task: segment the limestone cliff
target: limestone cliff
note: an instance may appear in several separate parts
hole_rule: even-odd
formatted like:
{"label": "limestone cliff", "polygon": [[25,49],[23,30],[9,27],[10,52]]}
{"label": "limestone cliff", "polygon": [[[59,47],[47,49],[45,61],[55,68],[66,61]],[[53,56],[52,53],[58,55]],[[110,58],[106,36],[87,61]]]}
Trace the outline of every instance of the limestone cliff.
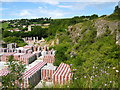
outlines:
{"label": "limestone cliff", "polygon": [[83,23],[79,23],[75,25],[71,26],[68,27],[68,31],[70,36],[74,43],[77,43],[77,40],[82,38],[86,32],[87,33],[89,30],[94,30],[92,29],[96,30],[97,34],[96,32],[96,38],[99,37],[103,36],[105,33],[109,33],[109,35],[114,34],[116,35],[116,44],[120,45],[120,21],[109,21],[103,18],[99,18],[99,19],[88,21]]}

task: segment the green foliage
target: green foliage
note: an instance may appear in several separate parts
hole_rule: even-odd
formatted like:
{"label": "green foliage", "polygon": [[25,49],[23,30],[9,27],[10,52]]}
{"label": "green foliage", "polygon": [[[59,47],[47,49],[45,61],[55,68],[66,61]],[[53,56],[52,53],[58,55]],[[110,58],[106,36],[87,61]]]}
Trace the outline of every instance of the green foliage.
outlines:
{"label": "green foliage", "polygon": [[102,17],[106,17],[108,15],[101,15],[103,16],[99,16]]}
{"label": "green foliage", "polygon": [[8,31],[4,31],[3,34],[4,39],[6,37],[11,36],[14,37],[12,36],[21,37],[34,37],[38,36],[39,38],[44,37],[44,38],[48,36],[47,34],[47,30],[49,29],[45,28],[41,28],[40,26],[37,26],[33,27],[33,30],[28,32],[20,31],[19,32],[17,31],[12,32]]}
{"label": "green foliage", "polygon": [[66,31],[68,27],[68,26],[73,25],[77,23],[80,23],[85,22],[89,20],[92,20],[98,18],[98,15],[94,14],[90,16],[79,16],[81,17],[77,16],[73,17],[74,18],[62,19],[56,19],[52,21],[51,21],[50,25],[48,29],[48,36],[54,36],[55,37],[57,33],[63,32],[67,32]]}
{"label": "green foliage", "polygon": [[5,37],[7,38],[3,38],[3,41],[7,43],[17,43],[19,47],[20,46],[21,47],[26,45],[26,44],[23,40],[22,38],[18,37]]}
{"label": "green foliage", "polygon": [[[96,28],[94,28],[92,24],[89,21],[89,24],[85,24],[85,22],[82,24],[86,25],[86,31],[81,35],[83,35],[81,39],[80,37],[77,42],[79,43],[75,44],[73,42],[68,42],[70,41],[65,38],[70,36],[64,36],[68,34],[60,34],[61,36],[59,37],[61,42],[59,45],[57,45],[55,49],[57,50],[56,54],[56,58],[55,65],[57,65],[63,62],[70,64],[72,64],[72,68],[74,73],[73,83],[68,86],[71,88],[110,88],[118,88],[119,84],[118,83],[118,75],[119,67],[118,63],[120,62],[120,55],[119,57],[120,51],[120,47],[115,44],[115,34],[111,35],[111,33],[107,27],[106,32],[102,37],[97,38],[96,36],[97,34]],[[70,45],[70,43],[72,43],[73,46]],[[61,87],[66,87],[67,86],[63,86]],[[71,56],[71,52],[73,53]],[[73,70],[76,69],[75,71]],[[58,86],[60,87],[62,86]],[[114,68],[116,69],[113,69]]]}
{"label": "green foliage", "polygon": [[66,51],[69,47],[69,43],[62,43],[55,47],[55,48],[57,51],[55,55],[56,57],[56,62],[53,64],[56,65],[58,66],[61,62],[65,62],[67,60],[67,56],[65,54]]}
{"label": "green foliage", "polygon": [[31,31],[29,36],[37,36],[41,38],[41,37],[45,37],[43,38],[47,37],[47,29],[45,28],[41,28],[41,26],[37,26],[33,27],[33,30]]}
{"label": "green foliage", "polygon": [[120,8],[117,6],[116,6],[114,11],[113,14],[109,15],[111,16],[106,17],[107,20],[120,20]]}
{"label": "green foliage", "polygon": [[98,15],[94,14],[92,16],[91,14],[90,20],[98,18]]}
{"label": "green foliage", "polygon": [[19,43],[24,41],[19,37],[7,37],[3,39],[6,43]]}
{"label": "green foliage", "polygon": [[17,81],[18,81],[20,85],[23,81],[22,78],[22,74],[25,70],[25,65],[20,61],[14,59],[13,56],[10,56],[8,59],[8,64],[7,62],[8,68],[10,72],[8,75],[2,77],[2,87],[7,88],[5,89],[10,88],[18,88],[19,86],[14,82]]}
{"label": "green foliage", "polygon": [[57,20],[54,20],[52,21],[50,27],[49,25],[48,34],[50,36],[52,36],[50,35],[55,36],[57,32],[64,32],[66,28],[67,28],[69,23],[68,24],[69,20],[70,19],[61,19]]}

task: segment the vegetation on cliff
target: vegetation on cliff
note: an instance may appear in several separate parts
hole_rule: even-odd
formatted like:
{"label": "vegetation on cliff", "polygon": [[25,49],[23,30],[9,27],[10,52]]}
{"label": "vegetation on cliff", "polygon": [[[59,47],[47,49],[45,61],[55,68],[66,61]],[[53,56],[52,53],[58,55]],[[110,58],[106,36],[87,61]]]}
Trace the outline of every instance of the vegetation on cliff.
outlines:
{"label": "vegetation on cliff", "polygon": [[[109,24],[114,22],[112,21],[109,23],[107,23],[106,18],[109,18],[107,17],[101,17],[100,20],[105,22],[104,23],[100,22],[99,21],[99,17],[98,19],[96,19],[83,22],[73,25],[70,26],[66,32],[57,34],[58,39],[59,37],[60,43],[60,44],[55,46],[54,48],[56,49],[56,60],[54,64],[54,65],[58,65],[62,62],[68,63],[72,67],[74,75],[73,82],[72,84],[63,86],[61,87],[76,88],[116,88],[120,87],[119,81],[119,77],[120,73],[119,74],[120,62],[120,46],[118,45],[116,45],[116,34],[119,28],[116,29],[116,24],[114,24],[112,30],[111,29],[111,24]],[[118,19],[114,19],[117,20],[117,24],[119,21]],[[99,24],[95,25],[97,21]],[[105,25],[102,26],[102,24],[107,24],[104,26]],[[103,28],[101,30],[100,27],[102,27]],[[112,19],[112,15],[110,15],[111,17]]]}

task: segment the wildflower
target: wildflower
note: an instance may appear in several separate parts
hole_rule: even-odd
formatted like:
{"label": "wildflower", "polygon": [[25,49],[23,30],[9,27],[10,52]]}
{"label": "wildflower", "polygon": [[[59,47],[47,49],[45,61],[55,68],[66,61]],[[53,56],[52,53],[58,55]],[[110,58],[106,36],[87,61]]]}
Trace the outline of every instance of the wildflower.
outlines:
{"label": "wildflower", "polygon": [[76,70],[78,69],[73,69]]}
{"label": "wildflower", "polygon": [[119,70],[116,70],[116,72],[119,72]]}
{"label": "wildflower", "polygon": [[75,79],[77,79],[76,77]]}
{"label": "wildflower", "polygon": [[93,68],[95,68],[94,65]]}
{"label": "wildflower", "polygon": [[116,69],[114,66],[113,69]]}
{"label": "wildflower", "polygon": [[109,73],[105,73],[108,75],[109,75]]}
{"label": "wildflower", "polygon": [[94,79],[89,79],[92,80]]}
{"label": "wildflower", "polygon": [[72,78],[69,79],[72,80]]}
{"label": "wildflower", "polygon": [[70,87],[68,86],[67,86],[68,88]]}
{"label": "wildflower", "polygon": [[71,67],[73,64],[70,64]]}
{"label": "wildflower", "polygon": [[96,69],[98,68],[97,66]]}
{"label": "wildflower", "polygon": [[105,71],[102,71],[102,73],[105,73]]}
{"label": "wildflower", "polygon": [[97,76],[96,74],[95,76]]}
{"label": "wildflower", "polygon": [[112,83],[112,81],[109,82]]}
{"label": "wildflower", "polygon": [[106,71],[103,72],[106,73]]}
{"label": "wildflower", "polygon": [[94,76],[91,76],[91,78],[94,78]]}
{"label": "wildflower", "polygon": [[107,84],[103,84],[106,86],[107,86]]}
{"label": "wildflower", "polygon": [[109,65],[108,68],[110,68]]}
{"label": "wildflower", "polygon": [[14,83],[11,84],[14,85]]}
{"label": "wildflower", "polygon": [[86,76],[83,77],[86,78]]}

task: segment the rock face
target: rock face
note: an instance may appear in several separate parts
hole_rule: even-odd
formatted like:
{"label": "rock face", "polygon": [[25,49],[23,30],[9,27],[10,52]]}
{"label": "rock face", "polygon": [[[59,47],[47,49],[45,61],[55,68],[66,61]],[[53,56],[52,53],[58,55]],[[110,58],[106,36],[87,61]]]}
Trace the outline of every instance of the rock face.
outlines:
{"label": "rock face", "polygon": [[118,31],[117,30],[116,37],[116,44],[119,45],[120,45],[120,32]]}
{"label": "rock face", "polygon": [[117,29],[118,31],[118,22],[116,21],[109,21],[101,19],[97,19],[99,20],[96,20],[94,24],[97,30],[97,37],[101,36],[102,35],[107,31],[105,30],[110,30],[112,35],[115,31],[116,32]]}
{"label": "rock face", "polygon": [[106,32],[110,32],[108,33],[112,35],[113,34],[117,35],[116,36],[116,44],[119,45],[120,45],[120,21],[109,21],[102,18],[101,19],[97,19],[93,21],[89,22],[91,24],[84,24],[86,23],[82,24],[81,23],[71,26],[69,26],[68,29],[69,34],[74,43],[78,42],[74,40],[81,39],[83,37],[83,33],[87,33],[89,30],[93,30],[89,27],[92,26],[97,32],[97,33],[96,37],[100,37],[106,33]]}
{"label": "rock face", "polygon": [[116,21],[112,21],[102,20],[96,20],[95,25],[95,26],[97,29],[97,37],[98,37],[105,33],[107,29],[111,31],[110,35],[111,34],[116,33],[116,44],[119,45],[120,45],[120,22]]}

